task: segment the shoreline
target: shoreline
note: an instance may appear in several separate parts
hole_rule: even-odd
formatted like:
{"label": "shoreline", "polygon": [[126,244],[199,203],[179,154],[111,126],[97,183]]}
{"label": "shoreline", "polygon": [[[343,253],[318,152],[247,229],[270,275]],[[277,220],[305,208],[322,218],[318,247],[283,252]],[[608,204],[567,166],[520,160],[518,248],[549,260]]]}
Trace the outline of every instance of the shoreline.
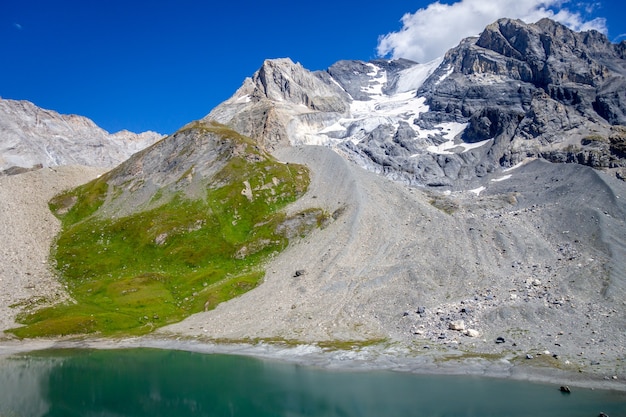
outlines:
{"label": "shoreline", "polygon": [[464,357],[453,351],[434,351],[415,353],[401,347],[386,347],[375,345],[354,350],[325,350],[315,345],[307,344],[292,346],[264,343],[235,343],[231,344],[192,340],[183,336],[169,338],[144,336],[135,338],[115,339],[96,339],[84,338],[16,340],[0,340],[0,358],[31,352],[58,349],[99,349],[103,350],[126,349],[156,349],[185,351],[203,354],[217,354],[245,356],[270,361],[277,361],[337,371],[353,371],[357,372],[380,371],[402,372],[421,375],[457,375],[518,380],[533,383],[553,385],[557,387],[564,385],[584,389],[617,391],[626,392],[626,381],[604,377],[586,372],[576,372],[549,367],[541,367],[516,364],[505,358],[490,360],[478,357]]}

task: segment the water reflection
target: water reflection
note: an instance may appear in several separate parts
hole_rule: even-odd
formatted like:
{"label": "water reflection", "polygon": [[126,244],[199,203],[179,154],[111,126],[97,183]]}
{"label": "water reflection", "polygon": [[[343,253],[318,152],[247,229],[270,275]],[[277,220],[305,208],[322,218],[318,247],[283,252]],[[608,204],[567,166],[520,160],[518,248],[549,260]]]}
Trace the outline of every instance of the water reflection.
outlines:
{"label": "water reflection", "polygon": [[0,358],[0,417],[6,417],[15,415],[42,416],[46,415],[50,407],[46,395],[42,390],[47,384],[51,370],[57,366],[59,361],[52,359],[43,361],[27,357],[18,360],[11,358]]}
{"label": "water reflection", "polygon": [[387,372],[337,372],[289,364],[228,355],[207,355],[178,351],[144,349],[113,350],[92,350],[47,351],[5,359],[0,364],[0,416],[56,417],[89,416],[404,416],[597,416],[601,410],[612,416],[626,415],[626,396],[622,393],[576,389],[571,395],[562,395],[555,386],[473,377],[425,376]]}

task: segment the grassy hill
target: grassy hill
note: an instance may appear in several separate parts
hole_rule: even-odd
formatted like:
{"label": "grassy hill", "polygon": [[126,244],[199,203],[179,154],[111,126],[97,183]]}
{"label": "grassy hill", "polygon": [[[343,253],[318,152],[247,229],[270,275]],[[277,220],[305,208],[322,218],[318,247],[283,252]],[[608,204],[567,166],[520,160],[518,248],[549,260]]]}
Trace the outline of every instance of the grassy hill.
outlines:
{"label": "grassy hill", "polygon": [[[323,223],[327,215],[321,209],[310,209],[288,218],[281,210],[306,192],[309,182],[309,171],[302,165],[280,163],[250,140],[219,124],[194,122],[92,182],[61,194],[50,200],[50,208],[62,222],[62,230],[50,254],[60,279],[66,286],[76,303],[55,306],[22,314],[19,321],[26,326],[11,330],[18,337],[31,337],[89,333],[114,334],[142,334],[169,323],[178,321],[193,313],[210,309],[257,286],[264,277],[263,262],[287,246],[289,239],[304,234]],[[172,168],[163,170],[164,161]]]}

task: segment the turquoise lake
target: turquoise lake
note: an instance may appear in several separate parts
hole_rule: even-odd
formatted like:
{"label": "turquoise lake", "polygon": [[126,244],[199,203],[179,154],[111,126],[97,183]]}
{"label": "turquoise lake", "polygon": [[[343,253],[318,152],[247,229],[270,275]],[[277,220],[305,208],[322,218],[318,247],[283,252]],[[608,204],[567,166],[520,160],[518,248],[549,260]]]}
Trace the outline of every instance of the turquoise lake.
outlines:
{"label": "turquoise lake", "polygon": [[561,394],[557,386],[481,377],[422,375],[384,371],[337,371],[240,356],[196,353],[158,349],[82,350],[69,349],[36,352],[0,359],[0,417],[145,416],[361,416],[398,417],[417,416],[538,416],[596,417],[601,411],[612,417],[626,416],[626,393],[620,392],[573,388],[571,394]]}

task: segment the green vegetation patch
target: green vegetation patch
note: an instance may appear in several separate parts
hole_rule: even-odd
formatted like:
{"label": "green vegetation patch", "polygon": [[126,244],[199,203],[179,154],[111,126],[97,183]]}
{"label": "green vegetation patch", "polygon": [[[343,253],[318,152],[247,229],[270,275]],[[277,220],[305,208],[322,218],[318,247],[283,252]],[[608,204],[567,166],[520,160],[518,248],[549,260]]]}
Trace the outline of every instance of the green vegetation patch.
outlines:
{"label": "green vegetation patch", "polygon": [[368,339],[358,340],[329,340],[313,342],[294,339],[288,339],[280,337],[260,337],[258,338],[244,338],[240,339],[224,338],[208,338],[204,340],[214,343],[225,344],[250,344],[255,345],[260,344],[264,344],[291,348],[299,346],[308,345],[316,346],[326,351],[356,351],[373,346],[387,345],[390,341],[385,338]]}
{"label": "green vegetation patch", "polygon": [[449,198],[442,196],[436,196],[430,200],[430,204],[434,207],[442,211],[447,214],[452,215],[459,209],[458,203]]}
{"label": "green vegetation patch", "polygon": [[334,351],[345,350],[347,351],[360,350],[367,347],[385,344],[388,343],[388,339],[384,338],[379,338],[375,339],[355,340],[333,340],[321,341],[316,343],[319,347],[327,351]]}
{"label": "green vegetation patch", "polygon": [[436,357],[434,361],[442,363],[451,362],[461,362],[467,360],[479,359],[491,362],[495,362],[504,358],[506,354],[502,352],[498,353],[487,353],[483,352],[463,351],[459,351],[456,353],[450,354],[446,354]]}
{"label": "green vegetation patch", "polygon": [[610,129],[612,130],[609,140],[610,144],[610,149],[613,154],[620,158],[626,158],[626,126],[614,126]]}
{"label": "green vegetation patch", "polygon": [[51,210],[62,220],[63,228],[51,253],[59,278],[66,286],[75,303],[60,305],[22,314],[19,319],[24,326],[10,331],[19,337],[29,337],[92,333],[111,334],[143,334],[163,325],[178,321],[193,313],[210,309],[257,286],[265,276],[261,265],[271,255],[284,249],[288,243],[287,229],[303,234],[320,225],[327,216],[322,210],[309,210],[289,218],[280,210],[304,193],[309,185],[308,171],[304,166],[280,163],[258,150],[254,143],[221,126],[201,125],[202,134],[221,134],[224,140],[236,141],[224,167],[216,176],[205,181],[206,196],[192,201],[180,190],[159,206],[122,217],[103,217],[98,210],[109,196],[121,195],[108,182],[109,174],[54,198],[50,203]]}

